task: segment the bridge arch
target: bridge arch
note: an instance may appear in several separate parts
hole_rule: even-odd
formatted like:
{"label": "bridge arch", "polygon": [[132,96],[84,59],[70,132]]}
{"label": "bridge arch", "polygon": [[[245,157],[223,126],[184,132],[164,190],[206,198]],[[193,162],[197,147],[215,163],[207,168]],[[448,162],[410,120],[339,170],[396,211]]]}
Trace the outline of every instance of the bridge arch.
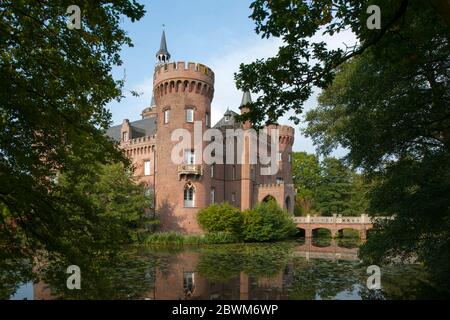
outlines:
{"label": "bridge arch", "polygon": [[306,230],[305,228],[297,227],[296,230],[297,228],[297,232],[296,236],[298,237],[305,238],[306,236]]}
{"label": "bridge arch", "polygon": [[336,237],[339,238],[345,238],[343,237],[350,238],[358,238],[359,236],[359,229],[350,227],[344,227],[346,228],[341,228],[337,230]]}
{"label": "bridge arch", "polygon": [[312,237],[314,238],[318,237],[322,237],[331,238],[332,236],[332,230],[328,228],[324,227],[316,227],[311,230],[312,232]]}

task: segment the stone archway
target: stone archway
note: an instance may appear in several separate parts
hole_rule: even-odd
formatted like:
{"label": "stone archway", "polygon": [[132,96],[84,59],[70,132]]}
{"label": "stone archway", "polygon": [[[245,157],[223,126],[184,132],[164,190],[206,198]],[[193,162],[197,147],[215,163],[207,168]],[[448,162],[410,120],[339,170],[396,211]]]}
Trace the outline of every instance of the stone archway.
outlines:
{"label": "stone archway", "polygon": [[265,203],[272,201],[276,202],[276,200],[272,195],[268,195],[264,197],[262,201],[263,202],[267,202]]}

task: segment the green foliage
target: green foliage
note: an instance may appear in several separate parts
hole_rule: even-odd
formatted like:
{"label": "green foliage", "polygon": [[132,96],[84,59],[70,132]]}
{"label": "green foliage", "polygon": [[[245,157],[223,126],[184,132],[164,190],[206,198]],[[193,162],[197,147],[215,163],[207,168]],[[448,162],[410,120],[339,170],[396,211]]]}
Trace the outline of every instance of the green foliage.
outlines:
{"label": "green foliage", "polygon": [[[362,251],[367,260],[377,261],[403,254],[419,254],[419,258],[424,261],[433,275],[448,287],[450,234],[450,180],[448,176],[450,169],[450,71],[449,61],[450,47],[450,23],[448,4],[444,1],[403,0],[399,1],[381,0],[375,3],[382,9],[381,30],[371,30],[366,27],[367,7],[375,2],[370,0],[284,1],[255,0],[251,5],[253,11],[251,17],[256,23],[256,32],[265,37],[280,37],[284,42],[276,56],[241,66],[236,78],[238,87],[263,93],[242,118],[258,125],[267,120],[272,123],[289,110],[301,114],[303,103],[311,96],[313,85],[325,90],[319,99],[319,106],[307,114],[307,135],[311,136],[321,153],[327,155],[339,145],[350,151],[346,159],[355,167],[362,168],[373,181],[369,195],[371,213],[395,215],[396,219],[381,226]],[[346,50],[328,48],[325,42],[314,36],[319,33],[331,35],[349,29],[357,36],[354,45],[347,43]],[[333,190],[324,190],[331,196],[327,206],[342,207]],[[360,197],[355,203],[365,203]]]}
{"label": "green foliage", "polygon": [[296,233],[296,227],[288,213],[283,210],[277,205],[275,201],[270,201],[268,202],[263,202],[253,209],[243,212],[242,238],[246,241],[251,242],[277,241],[288,238]]}
{"label": "green foliage", "polygon": [[316,190],[316,207],[319,212],[326,216],[330,216],[334,214],[340,214],[349,216],[354,215],[359,215],[364,212],[354,212],[351,207],[351,201],[353,188],[352,179],[352,173],[348,168],[344,166],[342,162],[334,158],[324,158],[320,175],[320,183]]}
{"label": "green foliage", "polygon": [[82,29],[68,30],[66,8],[73,3],[66,1],[1,1],[0,7],[0,128],[0,207],[3,213],[0,222],[0,242],[7,247],[14,247],[26,252],[33,252],[38,249],[53,250],[73,256],[82,252],[86,253],[117,244],[104,223],[97,223],[104,219],[93,205],[87,194],[70,194],[73,190],[55,187],[54,182],[49,178],[59,171],[72,179],[89,174],[91,164],[125,161],[122,154],[104,134],[111,121],[111,116],[105,107],[112,99],[121,99],[123,81],[115,81],[111,74],[112,67],[121,64],[119,52],[123,45],[132,45],[131,40],[120,27],[121,19],[139,20],[144,14],[143,6],[131,0],[105,1],[98,2],[84,0],[75,2],[81,9]]}
{"label": "green foliage", "polygon": [[450,52],[449,29],[430,3],[421,1],[411,1],[401,24],[389,30],[379,43],[355,58],[340,66],[333,82],[319,97],[319,107],[307,113],[308,126],[306,132],[313,140],[322,154],[329,154],[335,147],[342,146],[349,150],[346,160],[356,167],[360,167],[373,182],[368,194],[370,213],[395,216],[394,220],[379,225],[361,250],[362,257],[367,261],[376,264],[399,257],[403,258],[418,257],[426,266],[436,281],[448,289],[448,281],[450,254],[450,165],[450,112],[448,107],[450,99],[450,69],[449,58]]}
{"label": "green foliage", "polygon": [[228,232],[223,231],[221,232],[211,232],[204,235],[185,235],[173,232],[159,232],[151,234],[146,235],[141,242],[146,245],[151,246],[172,246],[195,245],[220,244],[232,243],[239,242],[237,236]]}
{"label": "green foliage", "polygon": [[316,214],[328,216],[335,214],[340,214],[346,216],[359,215],[365,212],[367,208],[367,191],[369,187],[362,175],[354,171],[344,163],[335,158],[327,157],[320,161],[318,160],[317,156],[303,152],[295,152],[293,155],[293,179],[297,191],[296,200],[296,205],[297,215]]}
{"label": "green foliage", "polygon": [[[76,180],[72,179],[63,174],[60,176],[58,186],[55,188],[65,193],[69,190],[71,194],[77,195],[81,198],[87,197],[89,204],[98,219],[97,224],[101,225],[104,233],[109,235],[111,241],[115,240],[119,242],[124,241],[131,241],[136,242],[138,239],[138,233],[144,231],[148,232],[147,226],[156,219],[150,218],[149,208],[151,207],[153,199],[145,194],[145,187],[136,183],[132,179],[131,173],[120,163],[104,165],[95,166],[95,169],[87,175],[83,176],[78,176]],[[71,208],[75,214],[79,209],[79,215],[83,214],[84,207],[79,207],[73,204]],[[74,217],[79,216],[76,213]]]}
{"label": "green foliage", "polygon": [[208,232],[227,232],[234,235],[239,235],[241,231],[241,227],[243,219],[241,212],[235,207],[227,203],[223,203],[219,204],[213,204],[206,208],[202,209],[198,212],[197,218],[199,223],[204,230]]}
{"label": "green foliage", "polygon": [[305,215],[313,212],[315,203],[316,190],[320,183],[320,165],[319,161],[315,155],[304,152],[294,152],[292,155],[292,167],[293,181],[297,192],[296,196],[295,215]]}
{"label": "green foliage", "polygon": [[[289,111],[293,111],[292,120],[299,122],[298,114],[302,113],[304,103],[310,98],[314,87],[324,89],[332,82],[338,68],[344,63],[374,48],[378,49],[380,61],[387,59],[397,59],[398,65],[403,68],[405,59],[415,59],[414,52],[418,49],[443,48],[448,39],[441,39],[431,36],[436,34],[447,36],[450,23],[448,16],[448,7],[444,1],[400,0],[402,1],[382,0],[376,2],[368,0],[288,1],[254,0],[250,6],[253,12],[250,16],[256,24],[256,32],[264,38],[276,37],[284,41],[275,56],[265,59],[259,59],[249,64],[241,64],[239,72],[235,76],[238,88],[262,93],[250,107],[249,112],[239,117],[242,121],[249,119],[257,126],[265,123],[276,123],[277,119]],[[329,46],[320,35],[332,36],[345,30],[350,30],[357,36],[354,42],[346,43],[346,49]],[[366,11],[371,4],[377,4],[382,9],[381,30],[369,30],[366,24],[369,15]],[[424,46],[418,46],[424,35],[428,38]],[[420,60],[416,58],[415,65],[420,66]],[[411,79],[403,78],[407,82],[414,83]],[[383,80],[383,83],[389,86],[389,82]],[[402,43],[402,48],[395,47]]]}

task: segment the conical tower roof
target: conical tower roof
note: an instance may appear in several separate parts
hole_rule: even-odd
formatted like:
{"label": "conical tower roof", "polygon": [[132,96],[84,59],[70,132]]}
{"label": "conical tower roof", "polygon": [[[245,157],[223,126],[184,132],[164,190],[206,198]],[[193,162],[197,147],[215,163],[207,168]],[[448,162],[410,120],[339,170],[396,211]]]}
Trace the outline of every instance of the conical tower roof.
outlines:
{"label": "conical tower roof", "polygon": [[252,101],[250,91],[245,91],[243,94],[242,100],[240,106],[240,107],[245,106],[252,103]]}
{"label": "conical tower roof", "polygon": [[167,43],[166,39],[165,30],[163,29],[161,37],[160,48],[156,54],[156,56],[159,62],[161,62],[165,63],[169,61],[171,56],[167,48]]}

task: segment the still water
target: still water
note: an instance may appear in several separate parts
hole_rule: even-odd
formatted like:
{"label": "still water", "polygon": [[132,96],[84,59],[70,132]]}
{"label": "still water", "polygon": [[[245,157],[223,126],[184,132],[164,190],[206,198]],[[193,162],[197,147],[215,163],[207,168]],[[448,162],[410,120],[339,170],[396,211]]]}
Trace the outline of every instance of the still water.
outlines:
{"label": "still water", "polygon": [[[247,244],[193,247],[185,248],[128,248],[117,257],[105,259],[91,259],[87,265],[81,266],[81,290],[68,290],[66,286],[67,275],[59,263],[49,263],[43,270],[33,272],[36,278],[27,281],[17,275],[15,284],[11,278],[8,287],[0,288],[4,299],[186,299],[241,299],[245,300],[288,299],[305,299],[309,300],[328,299],[421,299],[442,297],[429,283],[426,274],[419,265],[408,264],[389,266],[381,266],[381,290],[369,290],[366,285],[368,276],[365,266],[360,263],[357,254],[359,242],[344,240],[304,240],[272,244]],[[0,275],[12,273],[7,270],[0,270]]]}

